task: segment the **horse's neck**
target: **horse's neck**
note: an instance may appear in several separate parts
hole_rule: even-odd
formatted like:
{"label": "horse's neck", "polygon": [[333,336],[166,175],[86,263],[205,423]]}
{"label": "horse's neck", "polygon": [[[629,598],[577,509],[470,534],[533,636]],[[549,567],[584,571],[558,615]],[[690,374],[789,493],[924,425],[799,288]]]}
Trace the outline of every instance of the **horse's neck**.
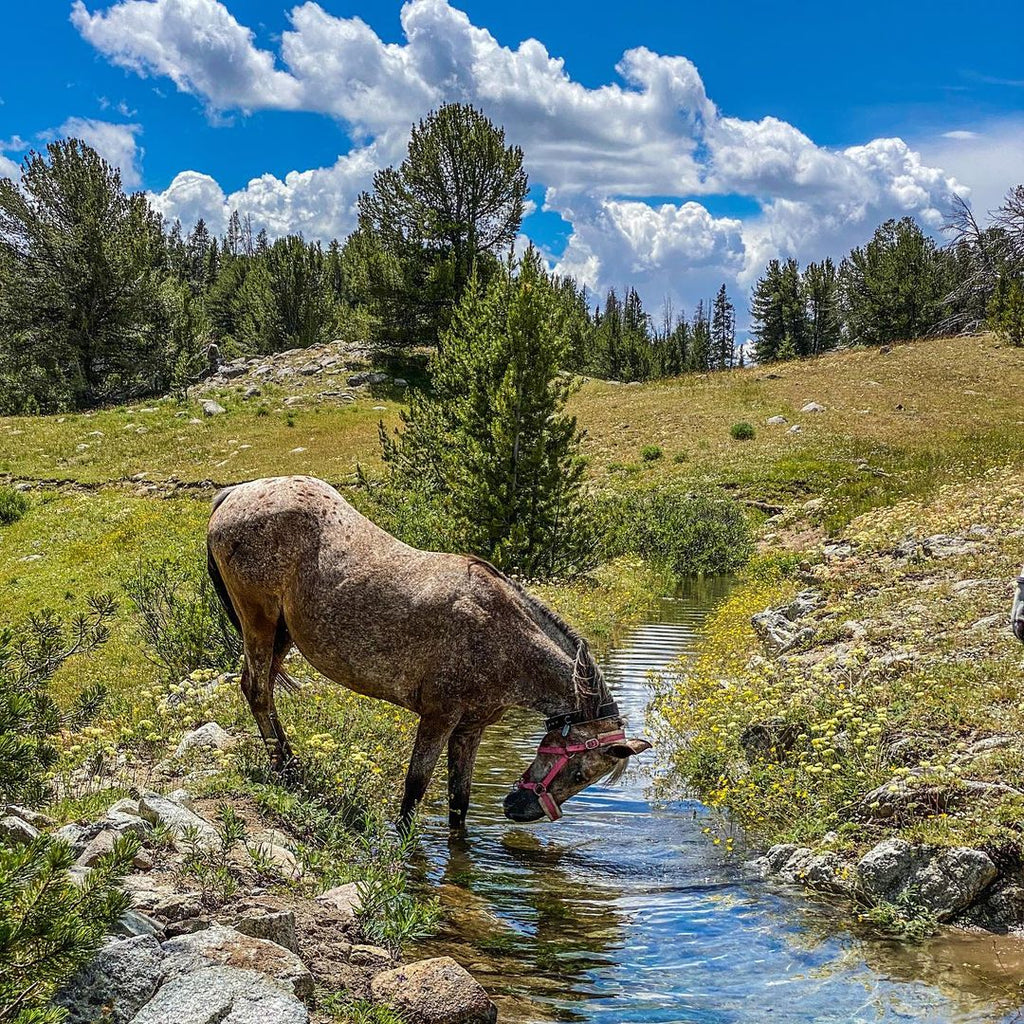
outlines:
{"label": "horse's neck", "polygon": [[[537,656],[528,660],[520,685],[522,692],[518,703],[549,716],[580,709],[576,683],[576,656],[561,649],[546,646],[537,652]],[[595,706],[610,698],[605,681],[599,675],[597,685],[598,691],[594,698]]]}

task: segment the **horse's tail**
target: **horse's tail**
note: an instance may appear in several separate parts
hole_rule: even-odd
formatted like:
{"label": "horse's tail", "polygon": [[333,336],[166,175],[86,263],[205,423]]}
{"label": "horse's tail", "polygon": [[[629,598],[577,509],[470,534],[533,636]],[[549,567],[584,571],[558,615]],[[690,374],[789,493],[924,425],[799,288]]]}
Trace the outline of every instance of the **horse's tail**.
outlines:
{"label": "horse's tail", "polygon": [[[219,568],[213,555],[211,542],[208,535],[207,544],[207,569],[216,593],[230,621],[238,633],[242,634],[241,622],[232,602]],[[213,500],[211,514],[215,512],[233,488],[226,487],[217,492]]]}
{"label": "horse's tail", "polygon": [[[231,623],[239,634],[243,635],[242,625],[213,554],[211,542],[208,536],[207,545],[207,568],[215,591]],[[275,632],[274,649],[275,655],[279,655],[290,643],[287,627],[282,613]],[[276,675],[277,683],[288,692],[296,692],[301,685],[282,668],[278,668]],[[216,494],[212,503],[211,516],[234,488],[226,486]]]}

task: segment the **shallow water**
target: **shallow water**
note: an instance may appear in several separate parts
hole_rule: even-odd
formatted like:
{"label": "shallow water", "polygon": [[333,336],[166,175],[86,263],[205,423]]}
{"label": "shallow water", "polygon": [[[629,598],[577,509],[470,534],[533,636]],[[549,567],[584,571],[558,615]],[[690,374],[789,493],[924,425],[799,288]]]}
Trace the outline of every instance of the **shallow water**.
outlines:
{"label": "shallow water", "polygon": [[[424,836],[425,868],[451,914],[443,934],[419,947],[418,955],[450,954],[473,970],[498,1003],[506,1022],[575,1021],[603,1024],[737,1024],[741,1022],[1023,1022],[1024,943],[992,936],[946,936],[918,946],[864,939],[849,932],[835,908],[811,902],[798,892],[771,889],[728,862],[702,832],[708,811],[697,801],[653,802],[650,789],[659,761],[652,751],[613,788],[595,787],[568,802],[561,822],[518,827],[501,816],[501,799],[532,757],[543,730],[536,716],[516,714],[488,731],[478,762],[467,836],[450,841],[439,803],[428,816]],[[662,602],[656,620],[636,628],[605,662],[605,673],[634,734],[641,734],[651,695],[650,673],[693,651],[705,614],[726,591],[727,583],[711,581]],[[440,779],[433,792],[445,792]]]}

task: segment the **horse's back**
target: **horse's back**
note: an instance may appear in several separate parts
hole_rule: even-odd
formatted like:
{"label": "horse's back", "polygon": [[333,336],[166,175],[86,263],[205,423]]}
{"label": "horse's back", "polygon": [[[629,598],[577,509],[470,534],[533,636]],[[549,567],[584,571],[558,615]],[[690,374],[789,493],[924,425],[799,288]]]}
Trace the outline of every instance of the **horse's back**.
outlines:
{"label": "horse's back", "polygon": [[318,558],[318,553],[329,537],[339,533],[356,540],[375,528],[330,485],[313,477],[293,476],[258,479],[226,489],[216,496],[208,530],[209,546],[223,573],[246,586],[279,592],[296,573]]}

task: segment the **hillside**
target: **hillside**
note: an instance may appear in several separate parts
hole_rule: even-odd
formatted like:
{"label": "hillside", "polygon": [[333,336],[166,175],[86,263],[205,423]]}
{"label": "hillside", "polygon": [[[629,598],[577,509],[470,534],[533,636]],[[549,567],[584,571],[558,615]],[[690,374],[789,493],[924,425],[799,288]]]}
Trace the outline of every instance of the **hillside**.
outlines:
{"label": "hillside", "polygon": [[[1024,472],[1019,435],[1024,353],[976,337],[917,342],[885,352],[856,350],[800,362],[635,385],[585,380],[573,397],[593,485],[618,487],[670,483],[716,489],[749,505],[763,551],[710,624],[703,659],[667,699],[666,716],[681,738],[678,785],[696,785],[707,802],[728,812],[752,841],[832,858],[825,886],[872,905],[889,905],[896,889],[871,896],[835,879],[884,838],[978,851],[996,871],[954,913],[993,926],[1002,910],[976,903],[1019,884],[1017,826],[1024,797],[1016,788],[1021,708],[1016,672],[1021,652],[1004,627],[1012,576],[1022,558],[1018,503]],[[50,809],[58,821],[86,817],[155,772],[185,731],[212,718],[231,730],[248,731],[247,713],[230,678],[211,672],[184,683],[188,704],[169,710],[176,683],[141,642],[123,583],[148,567],[194,565],[187,586],[200,586],[203,529],[215,486],[260,475],[306,472],[346,485],[358,464],[376,465],[378,420],[394,426],[405,394],[423,379],[422,359],[373,366],[368,353],[337,344],[231,365],[179,405],[170,398],[88,414],[0,419],[0,475],[30,497],[26,515],[0,530],[0,594],[14,622],[47,605],[75,612],[89,593],[108,589],[122,600],[109,641],[96,655],[71,661],[56,676],[63,701],[99,681],[113,694],[104,716],[86,735],[68,737],[63,770],[71,780],[87,752],[109,759],[86,793]],[[411,732],[405,715],[376,715],[360,701],[314,682],[315,704],[290,703],[283,710],[302,756],[331,790],[338,785],[332,752],[357,730],[381,768],[365,798],[385,805],[397,791]],[[627,559],[571,584],[545,586],[541,592],[601,645],[670,584],[649,567]],[[799,591],[809,591],[792,636],[771,640],[779,616],[750,624],[767,606],[787,607]],[[361,869],[330,844],[312,856],[330,882],[359,876]],[[901,922],[956,916],[950,908],[917,905],[908,899],[888,916]],[[218,792],[251,793],[251,777],[202,783]],[[733,440],[729,428],[743,420],[755,426],[752,440]],[[284,796],[259,784],[256,799],[279,809]],[[301,832],[304,809],[290,805],[282,820]],[[758,760],[756,750],[778,748],[783,736],[786,756]],[[849,716],[864,715],[864,736],[856,735]],[[902,797],[894,810],[884,788],[895,785]],[[782,858],[783,878],[805,875]]]}

